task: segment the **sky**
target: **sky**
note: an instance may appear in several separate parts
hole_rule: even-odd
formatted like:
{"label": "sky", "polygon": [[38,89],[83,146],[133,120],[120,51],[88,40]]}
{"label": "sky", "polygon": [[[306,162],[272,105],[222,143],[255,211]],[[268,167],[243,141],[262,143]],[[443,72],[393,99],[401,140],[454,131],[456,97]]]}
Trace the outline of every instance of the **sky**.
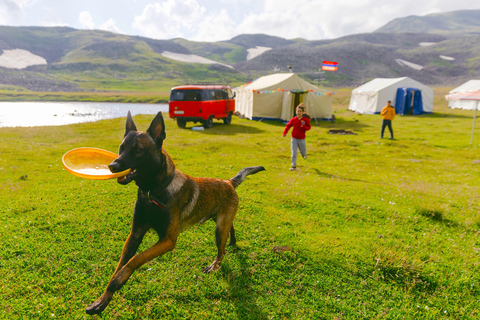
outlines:
{"label": "sky", "polygon": [[308,40],[334,39],[347,35],[372,32],[394,19],[413,15],[422,16],[427,14],[459,10],[480,9],[480,1],[466,0],[399,0],[395,1],[375,0],[218,0],[56,0],[0,0],[0,25],[13,26],[64,26],[86,30],[99,29],[127,35],[135,35],[164,40],[180,37],[188,40],[211,42],[227,40],[241,34],[266,34],[287,39],[302,38]]}

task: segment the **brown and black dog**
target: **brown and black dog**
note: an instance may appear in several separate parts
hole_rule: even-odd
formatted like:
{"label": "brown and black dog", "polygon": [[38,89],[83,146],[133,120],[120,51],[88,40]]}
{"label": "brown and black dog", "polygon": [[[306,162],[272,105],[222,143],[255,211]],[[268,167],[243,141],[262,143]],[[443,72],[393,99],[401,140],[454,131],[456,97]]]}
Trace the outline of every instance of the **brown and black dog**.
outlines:
{"label": "brown and black dog", "polygon": [[[164,120],[160,111],[153,120],[147,132],[138,132],[131,116],[128,111],[125,135],[119,149],[119,156],[108,166],[113,173],[131,169],[128,175],[117,180],[120,184],[125,185],[134,180],[139,188],[134,211],[131,231],[124,245],[120,260],[112,277],[104,293],[85,310],[89,314],[99,314],[107,307],[115,292],[123,286],[136,269],[156,257],[174,249],[179,234],[193,225],[212,219],[216,222],[215,234],[218,253],[212,264],[204,268],[203,272],[208,273],[218,269],[225,255],[226,243],[230,233],[230,246],[236,243],[233,221],[238,207],[238,197],[234,189],[249,175],[266,169],[260,166],[243,168],[234,178],[227,180],[212,178],[195,178],[184,174],[175,168],[175,164],[163,147],[163,142],[166,137]],[[152,228],[158,233],[159,241],[150,248],[137,254],[135,254],[146,232]]]}

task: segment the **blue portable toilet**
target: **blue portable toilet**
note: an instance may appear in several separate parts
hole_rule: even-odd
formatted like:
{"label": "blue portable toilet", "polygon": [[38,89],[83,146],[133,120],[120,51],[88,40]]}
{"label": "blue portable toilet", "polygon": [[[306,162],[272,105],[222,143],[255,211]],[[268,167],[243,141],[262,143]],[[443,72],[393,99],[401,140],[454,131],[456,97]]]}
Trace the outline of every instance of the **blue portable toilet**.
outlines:
{"label": "blue portable toilet", "polygon": [[420,89],[414,88],[408,88],[405,87],[397,89],[395,104],[395,110],[396,114],[404,115],[408,114],[412,114],[417,115],[424,113],[422,98],[422,93]]}

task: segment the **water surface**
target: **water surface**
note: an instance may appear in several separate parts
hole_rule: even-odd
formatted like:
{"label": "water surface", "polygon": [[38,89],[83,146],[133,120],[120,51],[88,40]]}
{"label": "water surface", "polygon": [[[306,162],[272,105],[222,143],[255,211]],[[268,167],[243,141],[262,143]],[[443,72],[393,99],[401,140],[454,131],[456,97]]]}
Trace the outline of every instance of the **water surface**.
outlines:
{"label": "water surface", "polygon": [[106,103],[84,102],[0,102],[0,127],[19,127],[63,125],[85,122],[91,122],[106,119],[125,117],[130,109],[132,115],[143,114],[157,114],[159,111],[168,112],[168,104],[148,104],[126,103]]}

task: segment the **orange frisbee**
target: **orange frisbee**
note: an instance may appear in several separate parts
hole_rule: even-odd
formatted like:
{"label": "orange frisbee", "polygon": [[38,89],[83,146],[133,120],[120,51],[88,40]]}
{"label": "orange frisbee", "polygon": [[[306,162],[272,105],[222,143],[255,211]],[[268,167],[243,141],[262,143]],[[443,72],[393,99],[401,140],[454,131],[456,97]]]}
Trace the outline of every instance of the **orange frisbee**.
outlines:
{"label": "orange frisbee", "polygon": [[111,172],[108,167],[109,164],[119,156],[112,152],[106,150],[95,148],[85,147],[71,150],[64,154],[62,158],[63,165],[67,171],[76,176],[83,178],[95,180],[104,180],[118,178],[126,175],[132,170],[130,169],[116,173]]}

